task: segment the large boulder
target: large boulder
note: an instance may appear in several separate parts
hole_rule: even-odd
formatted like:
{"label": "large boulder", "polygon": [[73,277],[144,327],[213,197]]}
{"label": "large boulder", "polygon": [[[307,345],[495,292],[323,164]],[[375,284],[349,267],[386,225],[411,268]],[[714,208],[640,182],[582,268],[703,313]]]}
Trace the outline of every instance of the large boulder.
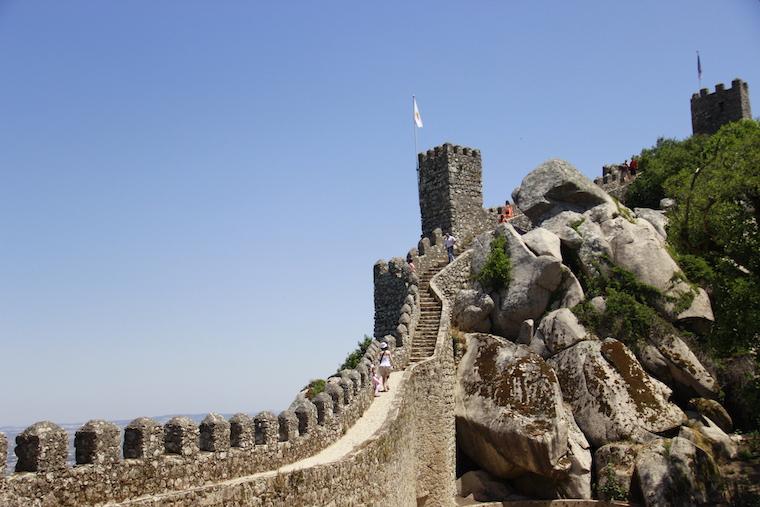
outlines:
{"label": "large boulder", "polygon": [[530,250],[538,256],[545,255],[552,256],[562,261],[560,238],[555,234],[544,228],[538,227],[528,232],[522,236],[523,241]]}
{"label": "large boulder", "polygon": [[492,299],[489,295],[477,290],[471,289],[465,289],[458,292],[455,297],[452,313],[452,318],[454,325],[464,332],[481,332],[485,333],[489,332],[491,327],[490,314],[494,308],[494,303]]}
{"label": "large boulder", "polygon": [[568,454],[568,426],[557,376],[541,357],[533,353],[524,345],[515,344],[496,336],[484,334],[467,334],[467,349],[458,366],[455,392],[458,441],[463,451],[482,468],[499,478],[510,479],[531,472],[546,477],[566,476],[571,466]]}
{"label": "large boulder", "polygon": [[632,352],[619,341],[609,338],[603,341],[591,340],[579,342],[553,356],[547,361],[557,373],[565,400],[571,405],[576,421],[594,447],[599,447],[613,441],[628,439],[642,443],[654,437],[651,433],[659,433],[676,428],[686,420],[685,414],[675,405],[668,401],[672,392],[666,385],[650,377],[643,369]]}
{"label": "large boulder", "polygon": [[563,160],[554,159],[545,162],[529,173],[522,181],[521,185],[513,191],[512,196],[519,209],[535,223],[545,216],[551,216],[566,210],[581,212],[600,204],[612,201],[611,197],[577,170],[574,166]]}
{"label": "large boulder", "polygon": [[669,440],[659,439],[642,446],[637,455],[635,465],[635,477],[644,505],[661,507],[666,506],[712,506],[725,502],[725,496],[718,467],[710,455],[706,451],[687,439],[676,437]]}
{"label": "large boulder", "polygon": [[476,276],[484,268],[495,234],[506,237],[505,250],[511,260],[511,277],[508,287],[501,289],[490,294],[495,304],[491,317],[492,331],[504,337],[517,337],[522,323],[529,319],[537,320],[544,312],[554,291],[558,289],[563,280],[563,265],[556,257],[546,255],[538,256],[531,252],[511,225],[502,223],[494,233],[486,233],[478,237],[474,242],[471,266],[471,275]]}
{"label": "large boulder", "polygon": [[595,339],[578,320],[576,316],[567,308],[561,308],[547,314],[540,322],[537,331],[551,354],[555,354],[579,342],[590,339]]}
{"label": "large boulder", "polygon": [[718,395],[720,388],[713,376],[709,373],[683,340],[674,333],[666,333],[662,335],[651,335],[647,344],[642,347],[639,357],[644,366],[653,376],[671,386],[687,397],[695,393],[699,396],[713,398]]}

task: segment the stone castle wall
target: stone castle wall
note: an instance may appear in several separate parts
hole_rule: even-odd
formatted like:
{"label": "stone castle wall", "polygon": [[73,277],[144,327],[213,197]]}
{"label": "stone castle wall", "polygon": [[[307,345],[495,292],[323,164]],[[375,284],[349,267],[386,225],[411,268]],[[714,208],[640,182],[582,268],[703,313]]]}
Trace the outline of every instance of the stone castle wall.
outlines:
{"label": "stone castle wall", "polygon": [[[313,402],[297,398],[294,411],[285,411],[278,420],[270,415],[262,427],[263,417],[249,426],[237,417],[232,428],[221,417],[210,417],[200,429],[188,420],[167,430],[143,420],[136,424],[142,438],[127,437],[123,440],[141,457],[121,460],[113,446],[118,440],[100,424],[88,424],[97,433],[90,438],[78,438],[77,457],[87,455],[92,462],[71,468],[61,465],[62,447],[53,425],[38,429],[38,441],[45,452],[39,453],[39,472],[20,473],[1,479],[0,503],[3,507],[82,506],[101,504],[141,507],[170,506],[174,507],[207,506],[341,505],[446,506],[454,503],[455,443],[453,400],[454,366],[449,327],[451,304],[448,297],[466,283],[469,272],[469,254],[464,254],[434,277],[430,286],[443,308],[434,356],[406,369],[399,393],[384,425],[365,444],[337,462],[282,473],[274,471],[278,466],[310,454],[339,437],[371,402],[371,388],[365,376],[345,373],[352,381],[339,382]],[[380,342],[374,341],[365,355],[362,367],[377,359]],[[160,441],[170,436],[180,454],[167,454]],[[200,451],[203,442],[216,448]]]}
{"label": "stone castle wall", "polygon": [[731,88],[727,89],[723,83],[717,84],[713,93],[709,93],[708,89],[704,88],[692,95],[691,104],[692,130],[694,134],[715,134],[723,124],[744,119],[751,119],[751,109],[749,97],[748,84],[740,79],[733,79]]}
{"label": "stone castle wall", "polygon": [[[440,330],[435,356],[408,369],[401,398],[386,426],[365,448],[334,464],[309,468],[283,475],[272,471],[315,454],[337,441],[362,414],[373,400],[368,366],[375,364],[380,351],[380,341],[374,339],[357,369],[345,370],[327,380],[325,392],[308,401],[303,390],[288,409],[276,416],[265,411],[253,417],[239,413],[228,420],[212,413],[199,425],[186,418],[174,418],[162,426],[147,418],[137,418],[122,432],[114,425],[105,421],[89,421],[75,436],[76,466],[67,465],[68,434],[51,422],[36,423],[19,436],[17,473],[6,475],[4,458],[0,470],[0,503],[3,507],[38,506],[82,506],[102,504],[147,506],[236,505],[301,505],[375,503],[385,495],[391,505],[416,505],[418,495],[427,498],[427,505],[447,505],[443,498],[453,497],[453,410],[451,406],[453,367],[447,358],[451,351],[446,322]],[[418,276],[410,271],[405,259],[395,258],[388,262],[380,261],[374,266],[377,331],[382,324],[389,333],[378,338],[388,341],[397,366],[404,369],[408,364],[412,338],[419,315]],[[419,272],[440,264],[446,257],[441,230],[435,230],[430,238],[424,238],[409,253]],[[7,442],[0,433],[0,456],[6,456]],[[405,470],[406,483],[399,484],[399,472]],[[453,262],[444,272],[459,264]]]}

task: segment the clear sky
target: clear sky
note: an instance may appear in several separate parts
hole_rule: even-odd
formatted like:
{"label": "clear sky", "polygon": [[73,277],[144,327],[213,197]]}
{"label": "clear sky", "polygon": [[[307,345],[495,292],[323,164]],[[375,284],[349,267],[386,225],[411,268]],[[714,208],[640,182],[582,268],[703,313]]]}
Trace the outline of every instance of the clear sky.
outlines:
{"label": "clear sky", "polygon": [[420,150],[448,141],[482,149],[486,205],[498,205],[532,168],[552,156],[567,159],[592,178],[600,174],[602,164],[626,159],[661,136],[682,138],[691,134],[689,98],[698,88],[695,51],[701,50],[704,86],[744,78],[760,114],[760,1],[754,0],[561,1],[277,2],[161,0],[110,1],[0,0],[0,374],[0,425],[23,425],[43,419],[65,422],[182,413],[282,410],[309,379],[330,375],[363,335],[373,333],[372,266],[376,260],[403,254],[418,241],[420,230],[411,123],[411,96],[416,93],[425,125],[419,133]]}

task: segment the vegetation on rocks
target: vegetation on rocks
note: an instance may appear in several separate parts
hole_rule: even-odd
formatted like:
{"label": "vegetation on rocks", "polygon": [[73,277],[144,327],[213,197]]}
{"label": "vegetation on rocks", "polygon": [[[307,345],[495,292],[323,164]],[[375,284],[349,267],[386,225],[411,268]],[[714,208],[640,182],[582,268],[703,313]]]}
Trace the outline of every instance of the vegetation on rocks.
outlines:
{"label": "vegetation on rocks", "polygon": [[597,489],[597,494],[600,499],[611,501],[620,500],[627,500],[628,495],[628,491],[620,482],[617,478],[612,464],[608,463],[604,469],[604,481],[600,483]]}
{"label": "vegetation on rocks", "polygon": [[[661,317],[653,307],[656,301],[664,296],[657,288],[641,282],[629,271],[614,265],[608,267],[606,276],[582,277],[581,281],[587,294],[587,299],[572,309],[579,321],[587,327],[594,330],[597,335],[602,337],[611,336],[635,349],[639,342],[646,339],[656,333],[665,333],[672,330],[672,326]],[[596,296],[604,296],[606,304],[605,312],[600,313],[591,305],[590,300]]]}
{"label": "vegetation on rocks", "polygon": [[506,252],[506,238],[498,234],[490,244],[490,252],[485,264],[475,279],[485,288],[490,291],[500,290],[507,287],[511,278],[511,262],[509,257]]}
{"label": "vegetation on rocks", "polygon": [[325,391],[326,381],[323,379],[313,379],[306,387],[307,391],[306,396],[310,401],[319,394]]}
{"label": "vegetation on rocks", "polygon": [[[706,289],[711,298],[715,319],[712,329],[698,336],[698,343],[713,357],[722,377],[731,377],[735,358],[754,354],[760,344],[756,323],[760,320],[760,188],[760,121],[745,120],[725,125],[713,136],[694,136],[682,141],[660,139],[655,146],[642,152],[639,165],[641,174],[629,187],[626,200],[630,207],[658,207],[660,199],[667,197],[675,199],[676,204],[668,212],[668,240],[674,257],[688,279]],[[745,408],[744,426],[757,428],[760,423],[760,382],[757,376],[757,360],[755,355],[755,367],[745,372],[748,378],[740,379],[732,397]]]}

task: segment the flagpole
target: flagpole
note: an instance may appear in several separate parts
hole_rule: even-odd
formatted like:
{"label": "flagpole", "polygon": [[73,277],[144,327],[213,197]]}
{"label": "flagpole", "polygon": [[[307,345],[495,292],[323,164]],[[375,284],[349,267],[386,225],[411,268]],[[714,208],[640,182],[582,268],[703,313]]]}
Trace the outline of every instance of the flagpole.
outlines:
{"label": "flagpole", "polygon": [[415,96],[413,94],[413,108],[412,123],[414,139],[414,155],[416,167],[419,173],[419,161],[418,157],[417,136],[417,128],[414,115]]}

